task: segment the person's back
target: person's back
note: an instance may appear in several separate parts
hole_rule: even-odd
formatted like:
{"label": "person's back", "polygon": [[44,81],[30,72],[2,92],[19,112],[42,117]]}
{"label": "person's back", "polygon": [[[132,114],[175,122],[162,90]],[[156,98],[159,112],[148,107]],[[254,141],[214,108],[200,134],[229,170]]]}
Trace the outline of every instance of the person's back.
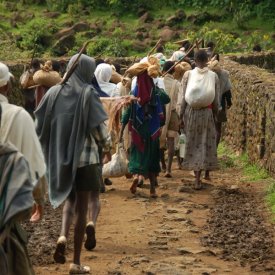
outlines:
{"label": "person's back", "polygon": [[34,122],[30,114],[21,107],[8,103],[8,96],[12,89],[11,88],[10,79],[11,75],[8,68],[4,63],[0,63],[0,101],[2,108],[2,124],[0,130],[0,142],[5,143],[10,142],[22,153],[28,162],[30,168],[33,184],[40,180],[35,189],[35,194],[34,194],[36,202],[34,214],[32,217],[32,221],[37,221],[42,217],[44,198],[45,180],[44,176],[46,172],[46,167],[41,146],[36,133]]}
{"label": "person's back", "polygon": [[[20,221],[24,220],[28,218],[33,204],[32,192],[33,188],[29,167],[27,162],[22,155],[12,144],[0,142],[0,225],[1,238],[0,247],[0,266],[1,274],[20,275],[30,275],[34,274],[30,261],[28,257],[26,245],[27,241],[22,233],[23,229],[20,226]],[[1,105],[0,107],[0,115],[1,113]],[[1,121],[1,114],[0,116],[0,123]]]}

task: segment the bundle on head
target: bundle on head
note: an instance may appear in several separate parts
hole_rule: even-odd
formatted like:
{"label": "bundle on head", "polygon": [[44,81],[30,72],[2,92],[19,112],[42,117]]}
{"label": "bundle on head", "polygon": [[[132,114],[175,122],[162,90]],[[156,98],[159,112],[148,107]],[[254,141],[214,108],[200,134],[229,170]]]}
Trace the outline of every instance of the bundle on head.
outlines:
{"label": "bundle on head", "polygon": [[159,60],[155,57],[151,56],[147,58],[147,61],[140,63],[136,63],[126,70],[125,74],[129,74],[132,77],[136,76],[142,73],[147,70],[149,76],[153,78],[155,78],[160,75],[160,67]]}
{"label": "bundle on head", "polygon": [[52,70],[52,63],[51,61],[47,61],[44,66],[41,66],[41,69],[34,74],[33,79],[35,84],[49,88],[61,82],[61,77],[58,72]]}
{"label": "bundle on head", "polygon": [[221,68],[218,60],[211,60],[208,64],[209,69],[213,71],[218,73],[219,72],[221,71]]}
{"label": "bundle on head", "polygon": [[186,62],[182,62],[178,64],[175,67],[173,77],[174,75],[174,78],[180,81],[181,81],[182,78],[185,72],[189,70],[192,70],[192,68],[190,64]]}

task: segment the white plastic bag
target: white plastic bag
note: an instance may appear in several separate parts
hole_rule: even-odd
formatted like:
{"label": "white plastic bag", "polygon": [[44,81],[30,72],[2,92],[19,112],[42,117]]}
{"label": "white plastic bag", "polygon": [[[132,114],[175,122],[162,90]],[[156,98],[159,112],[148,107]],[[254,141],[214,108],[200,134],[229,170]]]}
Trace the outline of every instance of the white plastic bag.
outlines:
{"label": "white plastic bag", "polygon": [[179,154],[180,158],[184,158],[185,157],[185,153],[186,139],[186,135],[184,133],[181,133],[180,137],[179,135]]}
{"label": "white plastic bag", "polygon": [[211,71],[208,69],[203,69],[195,68],[194,70],[190,71],[189,70],[189,74],[185,97],[186,102],[193,108],[204,108],[211,104],[214,100],[215,96],[215,73]]}
{"label": "white plastic bag", "polygon": [[120,143],[117,147],[117,151],[116,153],[112,155],[111,161],[103,165],[102,174],[103,177],[106,178],[122,177],[128,173],[128,162],[125,150],[121,144]]}

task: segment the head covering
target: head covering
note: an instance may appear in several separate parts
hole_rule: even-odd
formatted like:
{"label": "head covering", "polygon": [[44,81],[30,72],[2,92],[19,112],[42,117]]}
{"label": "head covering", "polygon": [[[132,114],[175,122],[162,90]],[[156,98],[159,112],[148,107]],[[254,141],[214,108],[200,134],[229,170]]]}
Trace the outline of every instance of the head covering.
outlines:
{"label": "head covering", "polygon": [[[89,56],[82,54],[75,69],[71,76],[65,84],[52,87],[43,98],[35,113],[37,120],[37,130],[44,153],[49,172],[49,194],[51,203],[54,207],[58,207],[69,195],[75,183],[75,178],[81,154],[83,150],[86,137],[92,130],[108,119],[97,93],[92,85],[92,79],[96,66],[94,59]],[[78,55],[74,55],[71,59],[68,65],[68,71],[74,63]]]}
{"label": "head covering", "polygon": [[117,87],[116,84],[110,83],[110,81],[112,74],[113,71],[111,65],[104,63],[97,65],[95,72],[95,76],[99,85],[100,89],[106,93],[110,96],[112,96],[114,91]]}
{"label": "head covering", "polygon": [[9,72],[9,68],[5,64],[0,62],[0,87],[1,87],[5,86],[13,75]]}

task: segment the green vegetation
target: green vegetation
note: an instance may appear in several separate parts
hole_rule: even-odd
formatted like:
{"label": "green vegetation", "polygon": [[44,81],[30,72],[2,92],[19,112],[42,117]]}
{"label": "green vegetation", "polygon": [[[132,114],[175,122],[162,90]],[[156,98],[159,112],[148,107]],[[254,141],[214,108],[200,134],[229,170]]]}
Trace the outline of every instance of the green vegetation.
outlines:
{"label": "green vegetation", "polygon": [[[175,32],[175,36],[166,45],[166,53],[168,57],[179,46],[172,42],[181,39],[188,38],[192,41],[196,38],[203,38],[206,42],[212,40],[218,44],[217,51],[224,53],[250,52],[255,44],[259,44],[265,50],[275,50],[275,35],[274,31],[275,23],[274,15],[275,9],[275,1],[269,0],[262,1],[254,0],[237,1],[223,0],[168,0],[164,6],[161,0],[143,0],[139,1],[117,0],[80,0],[76,1],[68,0],[32,0],[8,1],[0,0],[0,60],[8,60],[30,57],[35,43],[37,44],[37,57],[60,55],[60,51],[52,50],[58,39],[55,35],[61,30],[70,27],[79,22],[85,22],[91,26],[91,30],[78,30],[74,35],[74,40],[65,54],[70,55],[78,51],[84,41],[92,38],[95,42],[89,45],[88,53],[95,56],[103,54],[105,56],[143,56],[159,38],[163,26],[168,25],[167,19],[176,14],[176,10],[182,9],[187,16],[182,20],[169,27]],[[145,23],[139,21],[139,17],[148,10],[152,21]],[[161,28],[157,25],[161,23]]]}
{"label": "green vegetation", "polygon": [[258,165],[256,164],[252,164],[249,160],[248,155],[245,153],[238,155],[234,152],[222,142],[222,143],[219,144],[218,150],[218,154],[220,162],[221,168],[223,169],[231,167],[236,167],[242,169],[243,176],[241,180],[244,181],[256,181],[265,180],[269,178],[271,178],[270,177],[266,170],[262,168]]}
{"label": "green vegetation", "polygon": [[247,154],[243,154],[239,156],[235,153],[228,147],[227,147],[223,142],[219,144],[218,151],[219,160],[221,169],[232,168],[237,168],[241,169],[242,173],[240,180],[248,182],[266,182],[268,186],[265,199],[273,214],[275,214],[275,179],[270,176],[267,171],[256,164],[252,164],[249,160]]}
{"label": "green vegetation", "polygon": [[267,203],[269,206],[273,214],[275,214],[275,181],[273,181],[269,186],[267,192],[266,199]]}

